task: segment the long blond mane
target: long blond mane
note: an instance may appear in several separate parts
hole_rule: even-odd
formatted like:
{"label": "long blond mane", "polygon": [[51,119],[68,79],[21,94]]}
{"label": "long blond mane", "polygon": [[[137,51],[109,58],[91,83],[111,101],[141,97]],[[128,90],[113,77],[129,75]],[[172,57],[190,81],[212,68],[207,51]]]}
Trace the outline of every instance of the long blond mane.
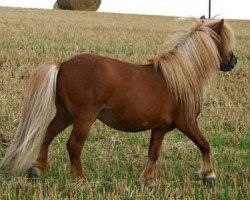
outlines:
{"label": "long blond mane", "polygon": [[[220,35],[216,34],[217,33],[211,29],[220,20],[212,20],[204,22],[197,21],[190,31],[189,31],[183,36],[177,39],[173,48],[166,52],[161,53],[151,58],[149,61],[153,63],[157,69],[159,68],[165,79],[171,93],[178,103],[179,106],[186,111],[187,117],[192,118],[201,110],[202,102],[206,89],[210,84],[212,79],[219,68],[221,59],[219,51],[226,52],[231,51],[234,45],[234,35],[232,30],[228,25],[224,23]],[[217,49],[219,45],[222,49]]]}

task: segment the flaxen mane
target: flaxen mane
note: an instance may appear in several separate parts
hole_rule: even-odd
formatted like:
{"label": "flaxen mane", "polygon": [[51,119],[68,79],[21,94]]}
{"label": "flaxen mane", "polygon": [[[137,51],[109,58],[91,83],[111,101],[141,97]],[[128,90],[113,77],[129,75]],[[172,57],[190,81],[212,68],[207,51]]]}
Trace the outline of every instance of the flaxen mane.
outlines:
{"label": "flaxen mane", "polygon": [[221,35],[217,35],[211,28],[214,27],[218,20],[210,20],[212,21],[200,22],[196,22],[195,26],[184,36],[178,39],[172,49],[167,52],[161,53],[159,55],[152,57],[149,61],[153,63],[156,67],[160,69],[172,94],[182,108],[186,110],[186,112],[191,114],[187,117],[193,118],[201,108],[204,92],[209,85],[220,65],[220,56],[217,44],[222,48],[222,52],[227,52],[232,49],[234,42],[234,34],[230,27],[226,24],[224,24],[221,31]]}

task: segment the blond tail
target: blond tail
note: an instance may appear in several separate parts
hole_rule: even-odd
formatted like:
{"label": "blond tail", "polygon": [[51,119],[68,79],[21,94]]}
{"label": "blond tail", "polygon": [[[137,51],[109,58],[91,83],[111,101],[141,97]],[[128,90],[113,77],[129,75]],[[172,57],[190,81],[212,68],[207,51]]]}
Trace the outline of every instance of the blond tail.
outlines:
{"label": "blond tail", "polygon": [[31,167],[32,163],[37,156],[39,152],[41,144],[45,136],[46,131],[49,124],[52,120],[55,115],[56,109],[55,105],[56,91],[56,84],[57,76],[59,69],[59,65],[53,64],[46,64],[40,66],[35,70],[30,79],[28,90],[27,98],[25,102],[22,118],[13,141],[0,165],[0,170],[7,173],[19,173]]}

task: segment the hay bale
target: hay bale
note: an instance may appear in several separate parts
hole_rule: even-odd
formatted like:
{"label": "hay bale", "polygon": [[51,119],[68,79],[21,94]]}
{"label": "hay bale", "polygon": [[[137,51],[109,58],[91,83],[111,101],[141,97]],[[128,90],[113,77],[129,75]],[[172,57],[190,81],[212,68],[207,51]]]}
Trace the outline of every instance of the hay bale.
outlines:
{"label": "hay bale", "polygon": [[96,11],[98,9],[101,3],[101,0],[57,0],[56,4],[60,9],[73,10],[79,10]]}
{"label": "hay bale", "polygon": [[60,9],[57,2],[56,1],[53,7],[55,9]]}

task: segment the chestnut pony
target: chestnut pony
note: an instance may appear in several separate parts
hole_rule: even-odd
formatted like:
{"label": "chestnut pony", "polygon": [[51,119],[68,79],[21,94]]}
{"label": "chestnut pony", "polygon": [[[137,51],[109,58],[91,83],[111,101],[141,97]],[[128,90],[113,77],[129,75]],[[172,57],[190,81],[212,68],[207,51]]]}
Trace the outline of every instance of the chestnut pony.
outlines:
{"label": "chestnut pony", "polygon": [[50,63],[39,66],[34,72],[30,79],[28,93],[21,121],[18,128],[17,133],[0,166],[1,171],[8,173],[19,173],[28,169],[29,176],[38,176],[46,168],[48,157],[48,148],[52,140],[69,125],[73,124],[73,130],[67,142],[67,147],[70,159],[72,177],[85,179],[80,158],[82,149],[92,124],[98,119],[112,128],[123,131],[134,132],[151,129],[151,137],[148,154],[148,161],[146,167],[141,176],[141,180],[154,185],[154,168],[157,160],[164,135],[168,132],[176,128],[182,132],[198,146],[202,154],[203,163],[200,173],[207,182],[214,182],[216,178],[210,156],[210,149],[209,144],[198,128],[197,117],[201,111],[202,102],[205,90],[218,70],[227,71],[233,69],[236,64],[237,60],[232,51],[234,44],[234,34],[230,27],[222,20],[199,20],[183,37],[177,39],[174,46],[168,51],[152,57],[149,60],[150,64],[142,65],[133,64],[93,54],[81,54],[59,64]]}

